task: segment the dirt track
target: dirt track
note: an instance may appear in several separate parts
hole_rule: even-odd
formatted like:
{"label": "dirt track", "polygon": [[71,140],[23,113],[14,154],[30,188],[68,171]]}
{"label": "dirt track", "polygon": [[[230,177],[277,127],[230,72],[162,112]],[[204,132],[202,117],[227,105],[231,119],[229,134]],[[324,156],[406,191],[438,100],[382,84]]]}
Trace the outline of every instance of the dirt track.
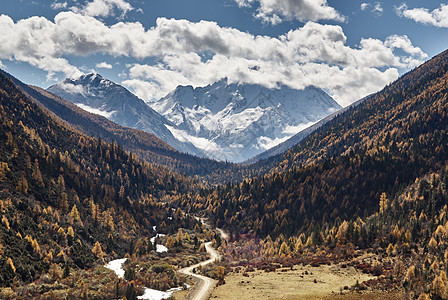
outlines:
{"label": "dirt track", "polygon": [[[220,259],[220,256],[216,249],[211,246],[212,242],[208,242],[204,244],[207,252],[210,256],[210,259],[188,267],[180,269],[179,272],[186,275],[194,277],[198,281],[193,290],[188,296],[187,299],[196,300],[204,300],[208,299],[212,292],[217,282],[217,281],[211,278],[193,273],[193,269],[213,263],[216,259]],[[223,230],[217,229],[223,239],[227,239],[227,234]]]}

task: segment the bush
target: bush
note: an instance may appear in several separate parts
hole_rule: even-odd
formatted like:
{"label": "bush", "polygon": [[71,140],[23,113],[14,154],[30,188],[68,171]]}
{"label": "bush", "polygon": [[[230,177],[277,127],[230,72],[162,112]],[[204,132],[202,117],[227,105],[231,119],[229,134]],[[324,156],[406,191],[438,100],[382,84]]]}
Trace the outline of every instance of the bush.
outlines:
{"label": "bush", "polygon": [[166,262],[162,261],[157,263],[152,266],[152,271],[156,273],[160,273],[167,272],[171,270],[171,266]]}

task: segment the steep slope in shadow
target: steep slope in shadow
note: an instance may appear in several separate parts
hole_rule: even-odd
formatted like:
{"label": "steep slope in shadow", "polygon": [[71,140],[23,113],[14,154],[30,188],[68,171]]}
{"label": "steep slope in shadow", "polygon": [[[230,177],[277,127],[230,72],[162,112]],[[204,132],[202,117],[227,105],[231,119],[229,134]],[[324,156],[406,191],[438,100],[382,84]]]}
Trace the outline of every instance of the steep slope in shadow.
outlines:
{"label": "steep slope in shadow", "polygon": [[183,152],[202,156],[202,152],[191,143],[187,141],[179,141],[171,132],[168,127],[175,127],[175,125],[148,106],[143,100],[139,98],[124,87],[105,78],[98,74],[93,73],[91,74],[83,75],[75,79],[66,79],[62,82],[49,87],[48,91],[74,103],[82,108],[91,112],[102,114],[110,120],[122,126],[128,127],[144,131],[153,134],[164,141],[177,150]]}
{"label": "steep slope in shadow", "polygon": [[42,106],[53,113],[76,129],[88,135],[100,138],[106,141],[118,143],[125,149],[134,153],[139,157],[149,162],[157,164],[186,175],[193,176],[204,176],[217,169],[222,168],[227,168],[228,164],[218,162],[208,159],[202,158],[179,152],[160,139],[150,133],[122,126],[115,123],[102,116],[90,113],[80,108],[74,104],[41,88],[33,86],[29,86],[5,72],[0,70],[0,73],[8,77],[25,93]]}

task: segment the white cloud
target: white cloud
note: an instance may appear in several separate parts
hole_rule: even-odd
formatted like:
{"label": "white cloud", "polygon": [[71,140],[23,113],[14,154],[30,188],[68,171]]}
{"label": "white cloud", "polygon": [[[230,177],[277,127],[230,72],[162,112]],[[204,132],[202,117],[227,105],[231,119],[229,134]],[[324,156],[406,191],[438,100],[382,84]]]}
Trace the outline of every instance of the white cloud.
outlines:
{"label": "white cloud", "polygon": [[54,2],[51,4],[51,8],[55,10],[64,9],[66,9],[68,5],[68,3],[66,2]]}
{"label": "white cloud", "polygon": [[400,17],[404,17],[415,21],[416,22],[437,27],[448,28],[448,4],[441,4],[440,7],[435,9],[431,11],[426,8],[420,8],[408,9],[408,7],[405,3],[397,7],[395,7],[395,11]]}
{"label": "white cloud", "polygon": [[[155,65],[133,64],[129,72],[130,79],[122,82],[146,100],[156,99],[164,96],[179,84],[199,86],[207,85],[227,76],[230,81],[261,84],[270,87],[276,87],[279,82],[298,89],[311,85],[328,89],[339,102],[345,105],[377,90],[398,77],[398,68],[410,68],[422,62],[427,56],[420,48],[414,47],[406,36],[392,36],[384,41],[373,39],[362,39],[358,48],[352,48],[346,45],[346,38],[340,26],[321,25],[310,21],[303,27],[276,38],[252,35],[227,28],[219,28],[215,23],[190,23],[186,21],[168,20],[158,20],[158,30],[170,33],[163,36],[172,38],[177,42],[175,46],[166,40],[158,42],[167,45],[159,63]],[[215,54],[205,61],[200,54],[204,51],[211,51]],[[406,54],[401,56],[395,53],[398,48]]]}
{"label": "white cloud", "polygon": [[75,6],[70,8],[72,11],[78,13],[88,16],[97,17],[106,17],[114,15],[115,11],[122,12],[120,17],[124,17],[128,12],[134,9],[129,3],[123,0],[94,0],[91,2],[89,2],[84,6],[80,8]]}
{"label": "white cloud", "polygon": [[11,59],[28,63],[33,66],[40,68],[48,72],[48,78],[51,78],[55,72],[62,72],[70,76],[80,75],[80,71],[69,63],[65,58],[61,57],[61,52],[54,40],[56,37],[54,36],[57,25],[42,17],[32,17],[21,20],[16,23],[8,16],[0,15],[0,59]]}
{"label": "white cloud", "polygon": [[376,16],[380,16],[383,14],[383,10],[382,6],[380,2],[376,2],[374,3],[362,3],[360,7],[361,10],[364,11],[368,10],[373,14]]}
{"label": "white cloud", "polygon": [[2,62],[1,60],[0,63],[0,68],[4,70],[6,69],[6,67]]}
{"label": "white cloud", "polygon": [[81,85],[75,85],[71,83],[68,83],[62,82],[59,87],[67,93],[76,95],[77,94],[85,95],[88,94]]}
{"label": "white cloud", "polygon": [[96,68],[108,69],[112,69],[113,67],[112,65],[107,63],[108,62],[102,62],[97,64],[96,63]]}
{"label": "white cloud", "polygon": [[280,144],[292,137],[292,136],[305,129],[315,124],[317,122],[311,122],[307,123],[301,124],[294,126],[289,125],[282,131],[283,137],[277,137],[273,139],[270,138],[266,136],[262,136],[257,139],[257,146],[262,149],[267,150]]}
{"label": "white cloud", "polygon": [[406,53],[411,55],[402,59],[402,64],[408,68],[412,68],[416,67],[421,64],[421,60],[417,58],[425,58],[428,56],[419,47],[413,46],[409,38],[406,36],[391,35],[386,39],[385,44],[388,47],[392,49],[400,49]]}
{"label": "white cloud", "polygon": [[102,116],[106,118],[110,118],[117,112],[115,111],[103,111],[103,110],[92,107],[89,106],[81,103],[75,103],[78,107],[88,112]]}
{"label": "white cloud", "polygon": [[290,20],[296,19],[302,22],[324,20],[329,20],[344,21],[345,17],[332,7],[328,5],[327,0],[234,0],[238,5],[240,7],[251,7],[254,3],[258,4],[257,12],[254,17],[262,20],[263,22],[270,23],[274,25],[280,23],[285,19]]}
{"label": "white cloud", "polygon": [[251,5],[252,2],[253,4],[254,0],[234,0],[238,5],[240,7],[250,7]]}
{"label": "white cloud", "polygon": [[383,11],[383,9],[380,3],[379,2],[375,3],[375,4],[372,10],[370,11],[378,15],[382,15]]}
{"label": "white cloud", "polygon": [[231,82],[252,83],[275,88],[280,82],[292,88],[300,89],[313,85],[329,90],[336,100],[345,105],[379,89],[398,77],[398,69],[414,67],[426,59],[426,55],[405,36],[391,36],[384,41],[376,39],[362,39],[357,47],[346,46],[347,39],[341,27],[308,22],[304,26],[277,37],[257,36],[233,28],[221,27],[216,23],[207,21],[193,22],[182,20],[159,18],[153,28],[145,29],[141,23],[121,22],[108,26],[96,18],[71,12],[58,13],[53,22],[41,17],[33,17],[15,22],[8,16],[0,16],[0,58],[25,62],[44,70],[51,76],[56,72],[63,72],[69,77],[77,76],[82,72],[76,67],[71,65],[65,57],[70,55],[83,56],[99,53],[115,56],[125,56],[136,60],[129,67],[129,76],[123,83],[136,91],[139,96],[148,101],[162,97],[180,84],[199,86],[210,84],[226,76]]}

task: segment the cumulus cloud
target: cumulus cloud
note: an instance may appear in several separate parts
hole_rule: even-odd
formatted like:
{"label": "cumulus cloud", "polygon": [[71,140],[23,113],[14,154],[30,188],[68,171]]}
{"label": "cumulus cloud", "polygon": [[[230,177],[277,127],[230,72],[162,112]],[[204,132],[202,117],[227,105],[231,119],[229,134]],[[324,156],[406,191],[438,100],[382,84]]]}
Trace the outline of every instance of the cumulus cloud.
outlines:
{"label": "cumulus cloud", "polygon": [[[200,36],[194,36],[196,46],[190,49],[191,43],[170,48],[171,53],[165,53],[157,65],[133,64],[129,71],[130,80],[124,80],[124,84],[136,91],[139,96],[147,100],[156,99],[164,96],[179,84],[199,86],[206,85],[225,77],[231,82],[255,83],[274,88],[280,83],[299,89],[312,85],[328,89],[341,104],[346,105],[376,90],[398,78],[398,68],[411,68],[421,63],[427,56],[420,48],[413,46],[408,37],[393,35],[383,41],[375,39],[362,39],[358,48],[352,48],[346,45],[346,37],[341,27],[320,24],[309,22],[303,27],[276,38],[252,35],[224,28],[215,31],[210,28],[203,32],[213,32],[207,44]],[[210,59],[204,60],[199,53],[208,49],[215,53]],[[399,49],[408,55],[399,56],[394,51]],[[181,22],[174,20],[164,20],[159,23],[172,22]],[[184,30],[182,36],[188,36],[185,31],[186,26],[181,26]],[[208,22],[207,25],[212,27],[217,26]],[[186,47],[183,52],[179,47]],[[175,34],[174,39],[179,40]]]}
{"label": "cumulus cloud", "polygon": [[402,66],[408,68],[412,68],[416,67],[422,63],[421,58],[427,58],[427,54],[422,51],[421,48],[413,46],[411,40],[406,36],[391,35],[386,39],[385,44],[388,47],[392,49],[400,49],[407,53],[411,55],[407,57],[402,57]]}
{"label": "cumulus cloud", "polygon": [[128,66],[128,77],[123,83],[136,91],[139,96],[148,101],[160,98],[180,84],[199,86],[210,84],[225,77],[231,82],[260,84],[272,88],[282,84],[299,89],[312,85],[328,90],[341,104],[345,105],[379,89],[398,77],[398,69],[414,67],[428,57],[420,48],[414,46],[406,36],[392,35],[385,40],[371,39],[362,39],[357,47],[351,47],[346,44],[347,39],[341,27],[308,22],[304,26],[277,37],[255,35],[232,28],[220,27],[217,23],[205,21],[193,22],[182,20],[159,18],[154,27],[146,29],[138,22],[121,22],[108,26],[96,18],[71,12],[58,13],[53,22],[41,17],[33,17],[15,22],[8,16],[0,16],[0,58],[26,62],[47,71],[50,76],[56,72],[63,72],[69,77],[77,76],[82,72],[65,58],[70,55],[83,56],[98,53],[132,58],[136,61]]}
{"label": "cumulus cloud", "polygon": [[113,15],[117,11],[121,13],[120,17],[123,17],[130,11],[134,9],[129,3],[123,0],[94,0],[91,2],[87,2],[87,4],[81,7],[74,6],[70,8],[74,12],[89,16],[96,17],[107,17]]}
{"label": "cumulus cloud", "polygon": [[80,74],[80,71],[69,63],[65,58],[61,57],[61,50],[54,41],[57,28],[56,24],[42,17],[32,17],[21,20],[16,23],[8,16],[0,15],[0,59],[7,59],[25,62],[31,65],[44,70],[48,72],[48,78],[51,78],[55,72],[62,72],[70,76],[76,76]]}
{"label": "cumulus cloud", "polygon": [[254,16],[266,23],[270,23],[274,25],[280,23],[285,19],[290,20],[296,19],[303,22],[309,21],[328,20],[344,21],[345,17],[332,7],[328,5],[327,0],[234,0],[238,5],[240,7],[252,7],[254,4],[258,4],[257,12]]}
{"label": "cumulus cloud", "polygon": [[112,69],[113,66],[112,65],[107,63],[108,62],[102,62],[97,64],[96,63],[96,68],[108,69]]}
{"label": "cumulus cloud", "polygon": [[437,27],[448,28],[448,4],[441,4],[440,7],[435,9],[431,11],[426,8],[419,8],[409,9],[405,3],[395,8],[395,12],[401,17],[407,18],[415,21],[416,22]]}
{"label": "cumulus cloud", "polygon": [[383,10],[382,6],[380,2],[376,2],[374,3],[362,3],[360,7],[362,11],[369,11],[376,16],[380,16],[383,14]]}

